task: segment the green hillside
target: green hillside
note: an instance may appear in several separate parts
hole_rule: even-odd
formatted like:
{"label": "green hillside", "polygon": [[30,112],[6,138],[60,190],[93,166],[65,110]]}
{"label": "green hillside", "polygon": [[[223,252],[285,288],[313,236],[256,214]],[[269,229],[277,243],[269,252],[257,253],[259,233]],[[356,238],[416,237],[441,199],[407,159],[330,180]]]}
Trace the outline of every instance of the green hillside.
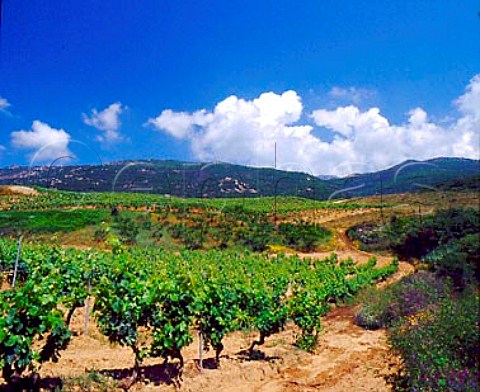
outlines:
{"label": "green hillside", "polygon": [[230,198],[234,197],[247,198],[281,195],[323,200],[331,198],[341,198],[373,195],[382,193],[387,194],[422,191],[426,189],[433,190],[450,182],[462,182],[466,179],[480,174],[479,161],[460,158],[438,158],[427,161],[408,161],[388,169],[376,172],[350,176],[345,178],[322,179],[305,173],[276,170],[272,168],[257,168],[225,163],[191,163],[169,160],[155,160],[123,161],[100,165],[58,166],[51,167],[41,166],[30,168],[18,166],[0,169],[0,184],[9,184],[35,186],[52,189],[81,192],[148,193],[190,198]]}
{"label": "green hillside", "polygon": [[373,195],[382,193],[389,194],[424,191],[427,190],[440,190],[443,185],[450,182],[462,183],[467,180],[469,181],[474,176],[480,175],[480,168],[478,160],[474,160],[459,158],[439,158],[426,161],[407,161],[386,170],[342,178],[329,180],[327,183],[337,189],[336,197],[351,197]]}

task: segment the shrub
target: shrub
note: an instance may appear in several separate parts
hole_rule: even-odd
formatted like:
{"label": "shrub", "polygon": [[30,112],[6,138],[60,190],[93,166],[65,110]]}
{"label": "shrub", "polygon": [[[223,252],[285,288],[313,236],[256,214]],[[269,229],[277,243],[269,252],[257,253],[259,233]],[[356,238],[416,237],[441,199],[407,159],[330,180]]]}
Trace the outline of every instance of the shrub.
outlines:
{"label": "shrub", "polygon": [[461,238],[469,234],[479,233],[480,227],[480,212],[474,209],[453,208],[446,210],[441,210],[432,215],[422,219],[410,218],[398,219],[390,223],[386,229],[389,234],[391,247],[397,255],[404,259],[415,258],[420,258],[426,255],[439,246],[446,244],[452,240]]}
{"label": "shrub", "polygon": [[102,242],[106,241],[110,232],[110,229],[108,225],[104,222],[102,222],[100,226],[95,230],[94,235],[94,240],[98,242]]}
{"label": "shrub", "polygon": [[300,222],[295,224],[289,223],[281,223],[278,227],[278,233],[281,235],[283,244],[297,250],[309,252],[315,250],[318,243],[327,239],[330,238],[331,233],[327,230],[321,227],[303,222]]}
{"label": "shrub", "polygon": [[375,288],[369,288],[362,296],[362,300],[363,304],[360,310],[355,314],[355,323],[358,325],[371,330],[382,328],[387,326],[392,321],[390,312],[388,311],[389,305],[393,298],[393,294],[392,290],[379,290]]}
{"label": "shrub", "polygon": [[362,327],[369,329],[374,329],[388,327],[401,319],[415,314],[435,304],[438,300],[447,296],[449,291],[449,287],[447,283],[435,276],[435,274],[427,272],[422,272],[405,278],[395,285],[382,290],[374,288],[367,290],[362,297],[362,306],[355,316],[355,322]]}
{"label": "shrub", "polygon": [[422,217],[404,217],[400,218],[394,217],[385,225],[380,225],[368,221],[352,227],[346,233],[352,240],[359,242],[361,248],[365,250],[378,250],[389,249],[402,259],[419,259],[425,256],[440,246],[447,244],[453,240],[457,240],[467,235],[478,233],[480,229],[480,212],[472,208],[453,208],[445,210],[439,210],[435,214]]}
{"label": "shrub", "polygon": [[389,339],[393,347],[403,358],[403,372],[400,382],[407,390],[430,391],[480,391],[479,375],[480,341],[479,342],[480,331],[477,313],[479,296],[470,292],[458,299],[454,296],[444,299],[436,306],[425,312],[420,312],[404,320],[389,331]]}
{"label": "shrub", "polygon": [[437,273],[441,276],[448,277],[452,279],[455,288],[462,290],[469,284],[480,280],[480,233],[476,233],[464,237],[460,239],[454,239],[447,244],[438,248],[427,255],[422,261],[427,264]]}
{"label": "shrub", "polygon": [[118,227],[119,233],[122,239],[122,241],[128,244],[136,244],[136,238],[139,232],[139,227],[137,223],[128,217],[117,217]]}
{"label": "shrub", "polygon": [[347,236],[353,241],[359,244],[359,249],[366,251],[375,251],[388,249],[389,245],[387,236],[384,232],[382,226],[378,224],[370,222],[366,222],[359,224],[352,227],[347,231]]}
{"label": "shrub", "polygon": [[446,280],[431,272],[421,272],[406,278],[384,290],[372,289],[363,294],[363,305],[355,318],[356,324],[369,328],[387,327],[389,339],[393,349],[403,357],[403,368],[396,382],[397,390],[422,391],[477,391],[480,386],[478,380],[480,373],[476,370],[480,364],[480,333],[478,309],[479,292],[470,286],[461,293],[451,290],[451,284]]}

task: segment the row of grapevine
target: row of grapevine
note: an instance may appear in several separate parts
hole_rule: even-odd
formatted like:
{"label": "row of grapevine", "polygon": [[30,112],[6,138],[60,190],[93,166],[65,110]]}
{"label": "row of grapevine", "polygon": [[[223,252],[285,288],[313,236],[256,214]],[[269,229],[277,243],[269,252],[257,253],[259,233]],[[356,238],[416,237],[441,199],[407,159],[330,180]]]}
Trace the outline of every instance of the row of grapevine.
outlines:
{"label": "row of grapevine", "polygon": [[321,201],[290,196],[272,197],[243,197],[218,199],[204,198],[183,198],[152,194],[126,193],[110,193],[106,192],[88,193],[61,191],[39,189],[39,194],[30,196],[6,195],[0,195],[0,201],[6,209],[15,210],[48,210],[58,208],[82,208],[91,207],[108,209],[120,206],[127,209],[160,209],[171,208],[184,209],[199,208],[217,211],[221,211],[225,208],[241,207],[247,210],[268,213],[273,213],[274,209],[279,213],[297,212],[323,208],[338,209],[376,208],[381,206],[377,203],[364,203],[352,202],[338,203],[327,201]]}
{"label": "row of grapevine", "polygon": [[[193,330],[199,331],[206,349],[213,348],[219,362],[225,335],[236,330],[256,330],[260,336],[249,348],[251,352],[269,336],[280,331],[289,318],[299,327],[297,345],[311,351],[315,346],[320,328],[320,317],[328,311],[329,304],[353,295],[361,288],[387,276],[397,270],[397,261],[385,267],[377,268],[374,259],[364,266],[357,266],[350,260],[339,262],[334,255],[323,261],[282,256],[272,257],[253,253],[185,251],[174,253],[161,250],[136,248],[120,249],[113,253],[59,248],[38,245],[23,247],[21,261],[27,267],[19,287],[0,292],[0,363],[5,380],[10,381],[45,361],[58,358],[59,351],[67,346],[70,337],[69,324],[73,311],[84,303],[89,294],[95,297],[94,313],[98,327],[111,342],[130,347],[135,355],[136,372],[145,357],[177,358],[183,366],[181,349],[191,343]],[[7,270],[15,251],[15,242],[0,239],[0,262]]]}

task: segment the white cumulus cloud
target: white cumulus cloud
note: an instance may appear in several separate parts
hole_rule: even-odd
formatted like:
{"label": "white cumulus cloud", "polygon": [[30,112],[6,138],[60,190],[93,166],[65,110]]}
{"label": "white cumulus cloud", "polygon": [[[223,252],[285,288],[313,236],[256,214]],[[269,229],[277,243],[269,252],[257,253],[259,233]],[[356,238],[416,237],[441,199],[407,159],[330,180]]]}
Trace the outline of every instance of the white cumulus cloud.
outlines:
{"label": "white cumulus cloud", "polygon": [[95,109],[92,109],[90,117],[84,113],[82,116],[83,122],[88,125],[94,127],[103,133],[97,136],[97,140],[103,143],[111,143],[121,141],[123,138],[119,131],[120,125],[121,127],[120,116],[125,108],[120,102],[110,104],[106,109],[99,112]]}
{"label": "white cumulus cloud", "polygon": [[0,112],[3,112],[8,113],[8,109],[11,105],[6,98],[4,98],[0,96]]}
{"label": "white cumulus cloud", "polygon": [[347,101],[351,102],[354,104],[359,104],[363,102],[361,101],[368,100],[375,96],[376,92],[373,90],[363,88],[351,87],[343,87],[335,86],[329,91],[328,95],[332,98],[336,100]]}
{"label": "white cumulus cloud", "polygon": [[[376,106],[364,111],[353,104],[331,110],[320,108],[308,114],[313,124],[299,122],[304,111],[300,96],[294,91],[288,91],[281,94],[270,92],[261,94],[257,99],[249,100],[231,96],[218,103],[212,111],[176,112],[169,109],[162,111],[159,116],[148,121],[155,129],[189,142],[194,156],[202,160],[219,160],[257,166],[272,166],[274,145],[277,144],[279,162],[293,164],[315,174],[327,174],[342,175],[376,170],[399,163],[407,159],[427,159],[440,156],[458,156],[479,159],[480,139],[480,76],[475,76],[468,85],[465,93],[454,102],[459,111],[459,117],[448,124],[438,124],[430,120],[426,111],[421,108],[412,109],[404,123],[396,125],[391,123]],[[315,131],[316,126],[331,130],[333,137],[328,141],[322,139]]]}
{"label": "white cumulus cloud", "polygon": [[158,117],[148,120],[148,124],[153,125],[155,128],[163,130],[172,136],[179,139],[183,139],[191,136],[195,126],[202,126],[207,124],[208,118],[204,110],[195,112],[191,114],[184,112],[174,112],[168,109],[162,112]]}
{"label": "white cumulus cloud", "polygon": [[0,145],[0,159],[2,158],[3,154],[3,153],[6,149],[6,147],[2,145]]}
{"label": "white cumulus cloud", "polygon": [[73,157],[73,154],[68,147],[71,137],[65,130],[52,128],[47,124],[37,120],[33,122],[31,130],[25,130],[15,131],[11,133],[11,140],[13,147],[21,149],[30,150],[29,156],[33,164],[46,162],[47,161],[52,161],[58,158],[65,157]]}

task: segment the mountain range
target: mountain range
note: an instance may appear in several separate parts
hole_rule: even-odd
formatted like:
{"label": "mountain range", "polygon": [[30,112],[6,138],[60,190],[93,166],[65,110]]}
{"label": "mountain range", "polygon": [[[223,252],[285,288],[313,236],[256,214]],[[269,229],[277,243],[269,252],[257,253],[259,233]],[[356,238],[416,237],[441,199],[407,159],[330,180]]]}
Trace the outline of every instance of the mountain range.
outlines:
{"label": "mountain range", "polygon": [[172,195],[182,197],[253,197],[279,195],[288,195],[318,199],[339,198],[421,191],[431,189],[447,189],[458,190],[464,182],[469,183],[469,189],[478,189],[478,182],[480,178],[480,161],[461,158],[437,158],[425,161],[409,160],[385,170],[339,178],[328,176],[316,177],[305,173],[284,171],[271,168],[259,168],[223,163],[192,163],[170,160],[154,160],[122,161],[99,165],[41,166],[30,167],[14,166],[0,169],[0,185],[23,185],[81,192],[143,192]]}

